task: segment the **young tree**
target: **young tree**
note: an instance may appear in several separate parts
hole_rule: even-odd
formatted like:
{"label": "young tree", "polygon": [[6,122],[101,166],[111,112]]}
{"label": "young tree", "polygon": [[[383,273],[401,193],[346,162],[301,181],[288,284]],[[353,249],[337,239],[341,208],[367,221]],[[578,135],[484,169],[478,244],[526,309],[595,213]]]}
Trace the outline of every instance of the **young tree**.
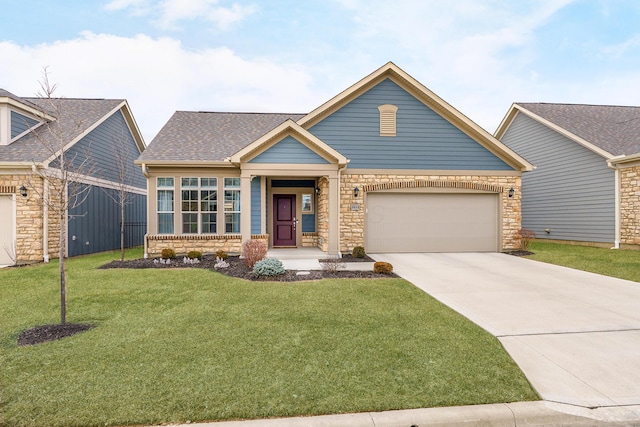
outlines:
{"label": "young tree", "polygon": [[133,203],[134,197],[134,193],[129,191],[127,183],[131,181],[136,171],[133,163],[128,155],[127,145],[127,139],[122,130],[120,137],[114,140],[113,146],[113,157],[115,169],[117,176],[117,183],[115,193],[108,190],[104,189],[106,195],[119,205],[120,211],[120,239],[121,261],[124,261],[125,253],[125,207]]}
{"label": "young tree", "polygon": [[66,269],[65,258],[67,251],[67,223],[69,210],[73,209],[81,205],[87,199],[91,186],[81,183],[81,178],[92,174],[94,168],[88,154],[82,156],[69,154],[67,145],[71,139],[71,135],[76,135],[83,123],[65,116],[64,99],[54,97],[56,85],[49,82],[48,71],[46,67],[43,71],[43,77],[40,83],[41,91],[37,94],[40,99],[39,105],[44,115],[54,116],[54,120],[47,121],[33,131],[33,135],[42,148],[49,156],[50,161],[46,164],[34,164],[35,176],[28,181],[29,188],[40,198],[44,208],[48,210],[50,218],[55,218],[59,224],[58,256],[59,260],[59,275],[61,310],[61,324],[66,324],[67,301],[66,294]]}

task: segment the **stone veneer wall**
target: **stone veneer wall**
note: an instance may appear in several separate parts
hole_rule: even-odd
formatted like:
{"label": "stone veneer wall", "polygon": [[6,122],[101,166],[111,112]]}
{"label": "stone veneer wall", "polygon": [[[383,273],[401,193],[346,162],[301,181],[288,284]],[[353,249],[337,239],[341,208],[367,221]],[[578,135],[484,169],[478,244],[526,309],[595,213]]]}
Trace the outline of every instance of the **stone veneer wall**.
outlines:
{"label": "stone veneer wall", "polygon": [[[174,249],[177,255],[186,255],[189,251],[194,250],[200,251],[204,254],[210,254],[214,253],[218,250],[223,250],[229,253],[233,253],[240,254],[242,250],[242,240],[241,235],[237,234],[231,235],[149,235],[145,237],[147,241],[147,254],[151,257],[155,257],[160,256],[162,250],[168,248]],[[263,235],[252,235],[252,239],[263,240],[268,246],[269,237],[268,233]]]}
{"label": "stone veneer wall", "polygon": [[[0,175],[0,187],[5,195],[9,189],[16,193],[16,246],[17,264],[43,261],[43,206],[41,196],[43,189],[43,180],[35,175]],[[48,229],[48,243],[49,255],[53,258],[58,256],[60,220],[49,212]],[[19,189],[24,184],[28,190],[28,197],[22,197]]]}
{"label": "stone veneer wall", "polygon": [[626,245],[640,245],[640,166],[636,166],[629,168],[621,169],[620,174],[620,183],[621,187],[620,196],[620,230],[621,244]]}
{"label": "stone veneer wall", "polygon": [[[518,241],[515,236],[521,227],[521,178],[517,176],[484,176],[466,175],[462,176],[436,175],[401,175],[397,174],[381,175],[366,174],[362,175],[348,174],[343,174],[341,181],[341,193],[340,220],[341,230],[340,251],[344,253],[350,253],[355,246],[365,246],[364,237],[364,192],[365,186],[383,183],[408,183],[408,187],[416,181],[428,181],[449,182],[470,183],[469,188],[477,184],[497,187],[503,190],[501,194],[502,228],[502,250],[509,250],[517,247]],[[508,198],[508,191],[511,187],[516,190],[513,198]],[[360,190],[359,198],[354,198],[353,190],[357,186]],[[360,206],[360,210],[354,211],[350,208],[357,202]]]}
{"label": "stone veneer wall", "polygon": [[319,247],[318,242],[318,233],[316,232],[303,232],[302,235],[302,247]]}
{"label": "stone veneer wall", "polygon": [[320,193],[317,199],[317,220],[316,218],[317,245],[322,251],[327,252],[329,248],[329,224],[328,205],[329,181],[325,178],[321,178],[318,183],[318,187],[320,188]]}

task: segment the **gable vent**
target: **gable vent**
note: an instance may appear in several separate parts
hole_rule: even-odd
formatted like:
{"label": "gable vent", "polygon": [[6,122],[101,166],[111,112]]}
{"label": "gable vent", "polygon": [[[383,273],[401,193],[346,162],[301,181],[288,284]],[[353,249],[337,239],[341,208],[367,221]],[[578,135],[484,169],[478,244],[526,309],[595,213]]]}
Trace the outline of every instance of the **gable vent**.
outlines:
{"label": "gable vent", "polygon": [[396,115],[398,108],[397,106],[390,104],[385,104],[378,107],[380,114],[380,136],[396,136]]}

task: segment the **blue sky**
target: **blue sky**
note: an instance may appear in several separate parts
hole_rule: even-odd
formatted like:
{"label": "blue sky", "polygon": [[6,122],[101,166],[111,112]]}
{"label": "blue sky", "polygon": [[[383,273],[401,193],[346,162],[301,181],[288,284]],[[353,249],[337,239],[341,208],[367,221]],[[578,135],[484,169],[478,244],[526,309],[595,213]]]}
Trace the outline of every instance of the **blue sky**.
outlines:
{"label": "blue sky", "polygon": [[308,112],[390,60],[493,134],[512,102],[551,102],[640,105],[640,3],[636,0],[322,0],[106,0],[102,1],[74,0],[46,1],[0,0],[0,55],[5,61],[0,70],[0,87],[20,96],[32,96],[38,91],[43,67],[48,66],[51,81],[58,84],[57,95],[68,97],[127,98],[148,144],[175,110],[283,112]]}

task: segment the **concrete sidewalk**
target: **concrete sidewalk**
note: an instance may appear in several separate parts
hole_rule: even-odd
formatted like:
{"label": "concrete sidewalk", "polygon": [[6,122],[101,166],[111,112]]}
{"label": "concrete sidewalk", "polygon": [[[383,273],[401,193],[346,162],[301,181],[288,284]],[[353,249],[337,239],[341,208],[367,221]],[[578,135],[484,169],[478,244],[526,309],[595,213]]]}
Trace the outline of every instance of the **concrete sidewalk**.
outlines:
{"label": "concrete sidewalk", "polygon": [[505,348],[523,371],[532,385],[544,400],[582,406],[587,408],[626,405],[640,405],[640,283],[622,280],[497,253],[459,253],[455,254],[395,254],[373,255],[376,259],[391,262],[396,273],[498,337]]}
{"label": "concrete sidewalk", "polygon": [[253,420],[192,424],[183,424],[178,427],[357,427],[454,427],[458,426],[471,427],[484,427],[569,426],[597,427],[602,426],[629,426],[640,425],[640,407],[626,407],[589,409],[554,403],[537,401],[539,402],[521,402],[502,404],[433,408],[349,414]]}

